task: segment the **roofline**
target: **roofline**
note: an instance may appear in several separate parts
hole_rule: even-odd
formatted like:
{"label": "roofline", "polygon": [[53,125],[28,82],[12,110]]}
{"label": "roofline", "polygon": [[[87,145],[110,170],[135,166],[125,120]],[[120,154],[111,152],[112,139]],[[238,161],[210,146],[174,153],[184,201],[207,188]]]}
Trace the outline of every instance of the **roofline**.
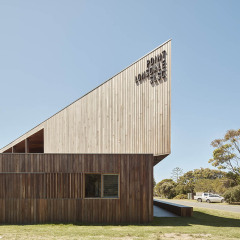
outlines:
{"label": "roofline", "polygon": [[116,76],[142,59],[153,52],[167,43],[172,40],[171,37],[170,39],[166,41],[146,54],[128,66],[107,80],[90,91],[74,101],[62,109],[60,110],[56,113],[45,120],[31,129],[14,140],[0,149],[1,150],[9,145],[10,145],[15,141],[23,136],[36,128],[56,115],[70,106],[79,100],[92,92],[106,83]]}

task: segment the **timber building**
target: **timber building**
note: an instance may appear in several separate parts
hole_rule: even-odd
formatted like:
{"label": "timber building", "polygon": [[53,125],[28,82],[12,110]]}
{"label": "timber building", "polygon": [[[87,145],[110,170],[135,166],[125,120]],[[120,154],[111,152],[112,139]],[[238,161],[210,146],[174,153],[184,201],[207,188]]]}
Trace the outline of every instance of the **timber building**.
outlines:
{"label": "timber building", "polygon": [[96,88],[9,144],[0,150],[0,223],[21,223],[77,222],[90,223],[146,223],[153,220],[153,166],[170,154],[171,122],[171,40],[169,40]]}

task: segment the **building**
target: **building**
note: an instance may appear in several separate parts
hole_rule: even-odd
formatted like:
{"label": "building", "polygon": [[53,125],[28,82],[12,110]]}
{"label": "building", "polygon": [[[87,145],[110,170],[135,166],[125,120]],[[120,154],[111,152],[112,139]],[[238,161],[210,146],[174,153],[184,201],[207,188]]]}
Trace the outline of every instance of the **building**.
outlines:
{"label": "building", "polygon": [[145,223],[153,220],[153,192],[152,185],[154,165],[170,154],[171,146],[171,40],[169,40],[84,96],[68,106],[0,150],[0,218],[0,223],[30,223],[63,222],[112,223]]}

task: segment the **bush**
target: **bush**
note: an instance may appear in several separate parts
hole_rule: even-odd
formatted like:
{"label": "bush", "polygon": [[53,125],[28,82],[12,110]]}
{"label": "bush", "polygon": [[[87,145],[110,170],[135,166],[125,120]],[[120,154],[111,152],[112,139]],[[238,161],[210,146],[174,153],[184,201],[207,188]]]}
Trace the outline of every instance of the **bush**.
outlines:
{"label": "bush", "polygon": [[175,195],[174,199],[187,199],[187,195],[185,194],[180,194],[176,196]]}
{"label": "bush", "polygon": [[176,195],[175,191],[175,187],[176,183],[171,179],[164,179],[155,186],[154,191],[155,196],[163,197],[166,198],[171,199]]}
{"label": "bush", "polygon": [[240,202],[240,185],[239,185],[237,186],[236,186],[227,190],[224,194],[225,201],[229,203],[236,202]]}

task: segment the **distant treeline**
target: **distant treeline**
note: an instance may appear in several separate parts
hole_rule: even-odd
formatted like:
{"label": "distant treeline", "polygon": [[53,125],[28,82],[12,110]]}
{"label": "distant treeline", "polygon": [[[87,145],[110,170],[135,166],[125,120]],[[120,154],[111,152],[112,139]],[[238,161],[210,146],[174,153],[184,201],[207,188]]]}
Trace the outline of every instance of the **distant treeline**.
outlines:
{"label": "distant treeline", "polygon": [[154,195],[156,196],[168,198],[175,198],[182,199],[187,198],[187,193],[205,192],[209,192],[223,194],[227,202],[240,202],[240,145],[239,147],[240,139],[240,129],[238,130],[228,130],[223,139],[218,139],[214,140],[211,144],[214,148],[213,154],[213,158],[208,161],[214,166],[218,168],[218,170],[215,170],[207,168],[203,168],[197,169],[183,173],[182,169],[178,167],[174,168],[172,172],[172,179],[165,179],[155,185],[154,190]]}

